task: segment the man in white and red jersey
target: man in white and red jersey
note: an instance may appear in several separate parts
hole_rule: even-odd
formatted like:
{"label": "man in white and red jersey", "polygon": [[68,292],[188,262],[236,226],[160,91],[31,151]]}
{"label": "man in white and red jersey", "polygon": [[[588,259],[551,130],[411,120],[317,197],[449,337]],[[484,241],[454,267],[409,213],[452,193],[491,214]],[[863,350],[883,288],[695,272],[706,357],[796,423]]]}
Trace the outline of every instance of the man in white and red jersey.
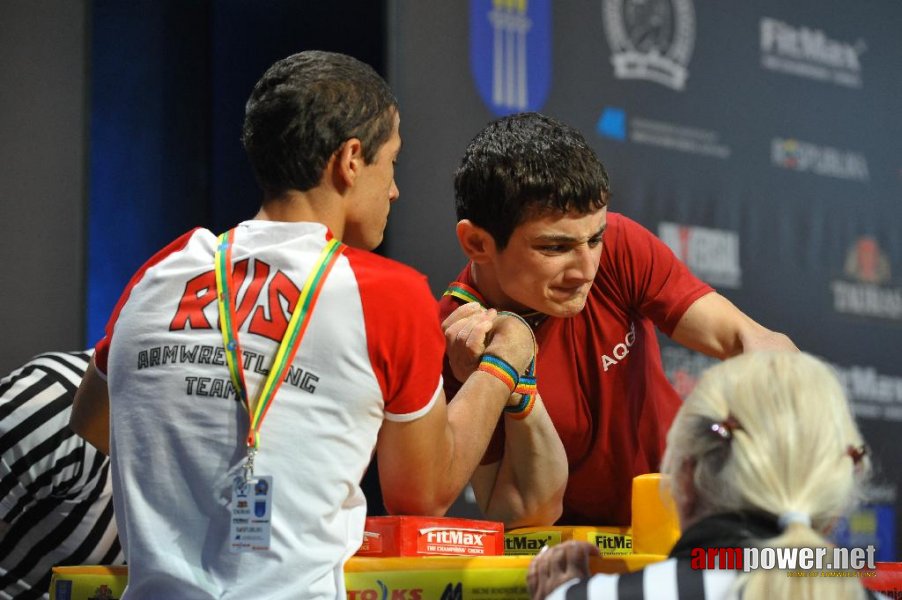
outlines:
{"label": "man in white and red jersey", "polygon": [[[399,193],[394,181],[394,164],[401,146],[397,105],[385,82],[369,67],[343,54],[302,52],[275,63],[256,84],[247,105],[242,140],[265,196],[257,216],[219,237],[204,229],[190,231],[156,254],[133,277],[116,306],[76,398],[72,427],[111,456],[116,516],[130,571],[125,598],[345,598],[343,564],[361,544],[366,508],[359,482],[376,448],[385,504],[393,513],[441,515],[459,494],[482,456],[496,422],[509,402],[516,411],[522,402],[507,381],[483,368],[469,377],[455,400],[446,406],[440,374],[445,346],[426,279],[414,270],[369,252],[381,242],[390,206]],[[519,373],[533,357],[532,333],[515,318],[496,318],[493,310],[474,320],[477,327],[495,331],[487,353]]]}
{"label": "man in white and red jersey", "polygon": [[[472,303],[521,313],[533,326],[539,347],[536,374],[540,396],[567,451],[569,473],[560,525],[630,525],[631,488],[633,476],[658,470],[668,429],[681,402],[665,377],[654,327],[689,348],[722,358],[757,348],[796,348],[788,337],[762,327],[696,277],[651,232],[622,215],[608,212],[609,182],[604,167],[578,131],[547,116],[529,113],[506,117],[489,124],[469,145],[455,177],[458,241],[470,260],[441,301],[441,312],[450,346],[444,379],[446,394],[452,398],[484,349],[478,335],[455,340],[458,329],[468,329],[468,321],[482,314]],[[521,489],[534,491],[542,474],[520,459],[539,432],[522,433],[523,422],[505,417],[472,483],[478,501],[489,490],[499,495],[499,473],[513,473],[502,481],[509,489],[505,497],[517,498]],[[511,521],[532,519],[524,507],[494,502],[485,514]]]}

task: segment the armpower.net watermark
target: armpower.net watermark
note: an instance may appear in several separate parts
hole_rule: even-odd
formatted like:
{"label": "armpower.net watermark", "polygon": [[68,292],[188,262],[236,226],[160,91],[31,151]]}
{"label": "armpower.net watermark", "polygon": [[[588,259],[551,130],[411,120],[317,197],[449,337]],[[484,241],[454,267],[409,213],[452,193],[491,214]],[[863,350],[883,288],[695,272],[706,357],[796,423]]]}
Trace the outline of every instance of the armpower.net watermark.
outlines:
{"label": "armpower.net watermark", "polygon": [[737,547],[693,548],[691,552],[691,568],[696,570],[711,569],[741,570],[747,572],[760,569],[787,571],[788,576],[863,577],[875,576],[876,570],[875,558],[876,546],[870,545],[865,548],[817,547],[791,548],[782,547],[744,548]]}

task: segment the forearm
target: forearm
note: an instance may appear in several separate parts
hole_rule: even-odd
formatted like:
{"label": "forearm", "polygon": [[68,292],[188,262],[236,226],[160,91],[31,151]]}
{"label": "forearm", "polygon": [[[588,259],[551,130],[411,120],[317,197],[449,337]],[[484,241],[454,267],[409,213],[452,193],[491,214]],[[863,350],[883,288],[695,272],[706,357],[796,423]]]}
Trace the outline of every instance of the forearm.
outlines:
{"label": "forearm", "polygon": [[505,417],[505,445],[503,458],[496,468],[494,482],[485,482],[473,489],[484,498],[478,498],[485,514],[490,519],[503,522],[506,528],[551,525],[559,518],[562,511],[562,502],[568,474],[568,462],[563,446],[540,397],[529,416],[521,420]]}
{"label": "forearm", "polygon": [[485,373],[477,372],[470,376],[449,404],[446,404],[443,393],[430,413],[415,421],[408,423],[385,422],[381,431],[378,449],[380,477],[385,507],[391,514],[428,515],[443,515],[461,493],[482,458],[510,394],[508,388],[498,379]]}
{"label": "forearm", "polygon": [[509,390],[498,379],[485,373],[477,372],[468,378],[464,385],[448,406],[448,426],[446,430],[446,443],[449,451],[444,469],[444,476],[439,479],[447,483],[447,493],[451,495],[448,505],[453,502],[469,481],[484,455],[492,436],[510,396]]}
{"label": "forearm", "polygon": [[671,337],[675,341],[686,347],[720,359],[728,358],[744,352],[759,350],[797,350],[792,341],[785,335],[766,328],[741,311],[727,299],[713,292],[696,300],[684,314],[675,328]]}
{"label": "forearm", "polygon": [[449,404],[445,406],[444,393],[428,414],[407,424],[383,423],[378,447],[383,495],[386,508],[395,513],[441,515],[453,503],[473,475],[485,452],[504,408],[511,399],[512,383],[507,370],[499,367],[499,359],[514,373],[523,373],[535,354],[534,340],[528,326],[513,319],[504,319],[494,331],[493,339],[484,352],[495,357],[487,371],[477,370],[471,374]]}
{"label": "forearm", "polygon": [[[460,490],[472,477],[484,454],[505,406],[520,399],[519,395],[512,396],[511,392],[517,382],[517,374],[522,374],[535,356],[535,339],[528,325],[519,318],[503,317],[496,322],[495,337],[486,350],[486,355],[492,355],[492,362],[483,363],[492,374],[479,370],[469,377],[466,383],[449,407],[449,429],[453,432],[454,456],[450,465],[451,473],[449,478]],[[484,401],[477,400],[477,407],[485,412],[477,417],[468,404],[470,400],[468,387],[474,389],[473,384],[481,386],[492,384],[492,390],[501,389],[504,396],[503,401],[486,410]],[[505,343],[505,332],[508,337],[512,332],[529,333],[529,345]],[[512,376],[505,378],[507,385],[498,378],[499,365],[496,359],[501,359]],[[547,417],[542,406],[541,412]],[[535,416],[530,413],[527,419]],[[462,393],[468,394],[461,398]]]}
{"label": "forearm", "polygon": [[74,399],[69,425],[72,430],[93,445],[103,454],[109,455],[109,397],[106,383],[97,372],[92,358]]}

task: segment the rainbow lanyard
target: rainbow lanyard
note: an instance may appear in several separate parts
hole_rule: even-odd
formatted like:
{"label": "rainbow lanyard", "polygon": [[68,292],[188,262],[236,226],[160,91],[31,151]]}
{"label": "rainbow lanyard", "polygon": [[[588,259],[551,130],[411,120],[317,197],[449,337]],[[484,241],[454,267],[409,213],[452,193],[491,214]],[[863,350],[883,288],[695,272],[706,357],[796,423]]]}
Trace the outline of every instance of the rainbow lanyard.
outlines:
{"label": "rainbow lanyard", "polygon": [[244,376],[242,352],[238,337],[238,326],[235,310],[238,288],[233,282],[232,253],[235,229],[219,235],[219,244],[214,255],[219,314],[226,359],[232,383],[249,416],[249,429],[247,441],[247,459],[244,477],[246,483],[253,475],[254,458],[259,446],[260,428],[277,392],[287,375],[310,321],[311,316],[326,278],[346,246],[334,238],[328,241],[303,286],[268,375],[255,402],[251,405]]}
{"label": "rainbow lanyard", "polygon": [[[508,311],[498,311],[498,314],[510,315],[519,319],[533,332],[534,353],[532,361],[530,362],[524,375],[520,377],[518,382],[508,375],[503,376],[504,380],[514,383],[513,391],[525,395],[528,402],[528,397],[537,392],[535,372],[538,347],[533,329],[526,319],[541,314],[537,311],[522,315]],[[443,295],[455,298],[465,303],[476,302],[486,308],[486,303],[480,292],[465,283],[454,281],[448,286]],[[506,370],[498,363],[494,369],[499,375]],[[487,357],[488,362],[492,363],[492,357]]]}
{"label": "rainbow lanyard", "polygon": [[[488,308],[487,304],[481,293],[474,288],[462,282],[454,281],[444,291],[443,296],[451,296],[465,303],[473,302],[477,302],[483,306]],[[527,313],[516,315],[526,320],[547,316],[538,311],[532,311]],[[509,311],[502,311],[509,314],[516,314]]]}

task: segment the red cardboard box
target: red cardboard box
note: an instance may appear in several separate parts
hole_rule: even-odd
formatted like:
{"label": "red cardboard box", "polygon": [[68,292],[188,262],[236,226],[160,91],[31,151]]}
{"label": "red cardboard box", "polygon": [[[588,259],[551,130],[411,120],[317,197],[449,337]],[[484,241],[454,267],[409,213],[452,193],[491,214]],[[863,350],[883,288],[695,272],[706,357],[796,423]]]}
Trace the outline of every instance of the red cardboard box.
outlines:
{"label": "red cardboard box", "polygon": [[383,517],[367,517],[366,522],[363,543],[356,556],[383,557],[451,555],[458,556],[496,556],[504,554],[504,530],[501,522],[440,517],[387,516]]}
{"label": "red cardboard box", "polygon": [[876,562],[876,571],[871,572],[863,571],[873,576],[861,578],[863,585],[870,590],[881,593],[890,598],[902,598],[902,563],[898,562]]}

